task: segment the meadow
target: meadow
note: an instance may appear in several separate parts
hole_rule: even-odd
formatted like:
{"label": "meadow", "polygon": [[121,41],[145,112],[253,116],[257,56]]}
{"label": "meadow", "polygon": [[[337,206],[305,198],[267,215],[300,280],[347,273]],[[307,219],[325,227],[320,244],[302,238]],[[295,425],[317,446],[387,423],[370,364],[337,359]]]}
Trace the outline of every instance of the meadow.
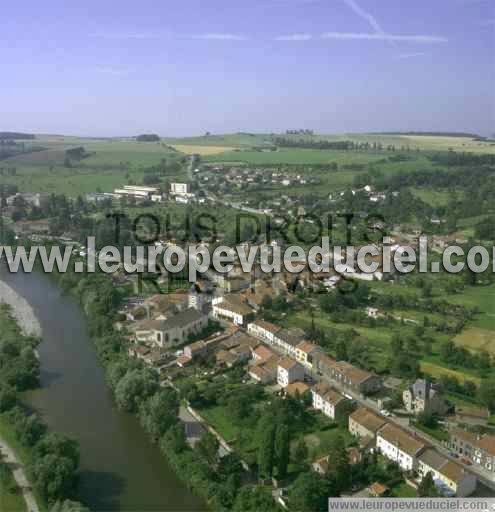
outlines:
{"label": "meadow", "polygon": [[[131,181],[137,184],[142,183],[145,168],[158,164],[164,159],[174,159],[182,155],[163,143],[145,142],[137,142],[133,140],[84,139],[68,137],[41,137],[36,140],[47,149],[42,151],[20,155],[0,162],[0,167],[16,169],[16,176],[2,176],[2,183],[16,184],[21,192],[31,192],[62,193],[72,197],[96,191],[109,192]],[[70,168],[65,165],[65,149],[81,146],[91,155],[80,161],[73,161]],[[185,178],[185,170],[183,175],[171,176],[166,178]]]}
{"label": "meadow", "polygon": [[261,133],[252,134],[242,133],[233,134],[214,135],[180,138],[168,138],[162,139],[170,144],[205,146],[229,146],[236,147],[259,146],[272,144],[275,137],[281,136],[288,139],[311,141],[328,141],[333,142],[349,140],[358,143],[380,144],[384,146],[395,145],[398,149],[402,146],[409,147],[413,150],[432,151],[447,151],[452,150],[460,152],[467,152],[495,154],[495,140],[485,141],[476,140],[470,137],[433,135],[423,135],[365,133],[322,134],[308,135],[265,134]]}

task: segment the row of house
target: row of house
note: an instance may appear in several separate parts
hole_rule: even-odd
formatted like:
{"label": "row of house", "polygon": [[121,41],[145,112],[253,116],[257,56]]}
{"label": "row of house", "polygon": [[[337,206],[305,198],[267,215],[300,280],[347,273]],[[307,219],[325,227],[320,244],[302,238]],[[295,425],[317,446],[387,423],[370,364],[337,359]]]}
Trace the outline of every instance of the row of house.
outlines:
{"label": "row of house", "polygon": [[342,387],[358,393],[362,395],[371,395],[381,390],[383,385],[382,380],[378,375],[359,368],[345,361],[337,361],[322,353],[316,353],[315,361],[314,365],[318,374],[336,382]]}
{"label": "row of house", "polygon": [[476,434],[459,428],[455,428],[450,431],[450,437],[448,443],[448,448],[453,452],[492,473],[495,473],[495,436],[486,434],[484,435]]}
{"label": "row of house", "polygon": [[416,474],[419,482],[430,472],[436,486],[444,495],[462,497],[469,496],[475,492],[477,484],[477,477],[459,464],[448,459],[436,451],[422,439],[389,422],[383,417],[364,407],[360,407],[349,416],[349,430],[351,434],[359,438],[362,446],[372,450],[376,450],[389,460],[395,462],[404,471]]}

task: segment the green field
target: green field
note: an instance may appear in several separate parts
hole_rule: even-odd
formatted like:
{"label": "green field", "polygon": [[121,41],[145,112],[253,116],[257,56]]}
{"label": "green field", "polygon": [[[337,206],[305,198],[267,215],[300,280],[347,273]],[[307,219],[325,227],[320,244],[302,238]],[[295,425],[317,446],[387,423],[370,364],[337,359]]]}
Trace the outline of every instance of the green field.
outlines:
{"label": "green field", "polygon": [[[79,194],[99,191],[109,192],[131,181],[135,183],[142,183],[145,168],[159,163],[163,159],[177,158],[180,154],[160,143],[137,142],[132,140],[99,140],[89,139],[40,137],[39,143],[48,149],[7,159],[0,162],[0,167],[16,168],[16,176],[2,176],[3,183],[16,184],[21,192],[30,192],[63,193],[75,198]],[[66,149],[82,145],[90,156],[72,164],[70,168],[64,165]],[[173,179],[185,176],[166,176]]]}
{"label": "green field", "polygon": [[283,148],[276,151],[258,151],[246,150],[230,151],[217,155],[212,155],[205,157],[205,161],[235,163],[244,163],[256,165],[268,165],[289,164],[296,165],[327,164],[336,163],[340,165],[359,164],[366,164],[383,159],[383,155],[379,154],[363,153],[345,151],[290,148]]}
{"label": "green field", "polygon": [[243,147],[267,145],[273,143],[274,137],[282,137],[287,139],[311,141],[343,141],[348,140],[359,143],[381,144],[385,147],[392,144],[397,148],[408,147],[413,150],[434,151],[443,151],[454,150],[460,152],[470,152],[495,154],[495,141],[478,141],[468,137],[462,137],[423,135],[389,134],[361,133],[327,134],[303,135],[269,134],[253,134],[239,133],[237,134],[225,134],[179,138],[163,138],[167,144],[194,145],[202,146],[206,145]]}

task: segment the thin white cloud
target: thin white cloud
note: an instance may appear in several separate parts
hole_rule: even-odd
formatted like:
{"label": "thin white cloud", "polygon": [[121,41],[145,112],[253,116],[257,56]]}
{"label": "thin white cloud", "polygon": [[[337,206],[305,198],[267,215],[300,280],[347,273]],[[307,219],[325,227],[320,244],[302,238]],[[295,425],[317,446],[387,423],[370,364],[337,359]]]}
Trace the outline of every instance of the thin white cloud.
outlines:
{"label": "thin white cloud", "polygon": [[234,41],[240,41],[248,39],[241,35],[229,33],[206,33],[204,34],[198,34],[191,36],[195,39],[211,40]]}
{"label": "thin white cloud", "polygon": [[160,35],[156,33],[146,32],[124,32],[120,33],[112,32],[96,32],[90,34],[90,37],[108,39],[134,39],[139,40],[152,39],[156,39],[160,37]]}
{"label": "thin white cloud", "polygon": [[117,68],[108,66],[101,66],[103,67],[98,67],[95,69],[98,73],[110,75],[119,76],[127,74],[129,70],[121,68]]}
{"label": "thin white cloud", "polygon": [[304,33],[297,33],[299,34],[282,35],[275,38],[275,40],[280,41],[307,41],[312,39],[314,37],[310,34]]}
{"label": "thin white cloud", "polygon": [[343,0],[346,5],[358,16],[365,20],[377,34],[385,34],[385,32],[380,25],[376,18],[370,13],[361,8],[354,0]]}
{"label": "thin white cloud", "polygon": [[427,55],[427,53],[425,52],[411,52],[409,53],[402,53],[397,56],[397,59],[401,60],[403,59],[407,59],[419,57]]}
{"label": "thin white cloud", "polygon": [[327,32],[321,35],[321,39],[355,40],[393,41],[419,43],[444,43],[448,42],[448,39],[442,36],[428,35],[403,35],[382,33],[384,34],[376,33],[361,33],[339,32]]}

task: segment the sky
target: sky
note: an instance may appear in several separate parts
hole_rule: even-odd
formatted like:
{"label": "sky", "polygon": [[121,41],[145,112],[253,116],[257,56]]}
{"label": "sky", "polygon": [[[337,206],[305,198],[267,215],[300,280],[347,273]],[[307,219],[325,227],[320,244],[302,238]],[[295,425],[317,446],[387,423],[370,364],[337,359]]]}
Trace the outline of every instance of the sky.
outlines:
{"label": "sky", "polygon": [[0,14],[0,130],[97,136],[120,136],[151,132],[167,137],[243,131],[272,132],[306,128],[323,133],[386,131],[468,131],[486,135],[495,133],[495,0],[98,0],[26,0],[22,2],[3,2]]}

